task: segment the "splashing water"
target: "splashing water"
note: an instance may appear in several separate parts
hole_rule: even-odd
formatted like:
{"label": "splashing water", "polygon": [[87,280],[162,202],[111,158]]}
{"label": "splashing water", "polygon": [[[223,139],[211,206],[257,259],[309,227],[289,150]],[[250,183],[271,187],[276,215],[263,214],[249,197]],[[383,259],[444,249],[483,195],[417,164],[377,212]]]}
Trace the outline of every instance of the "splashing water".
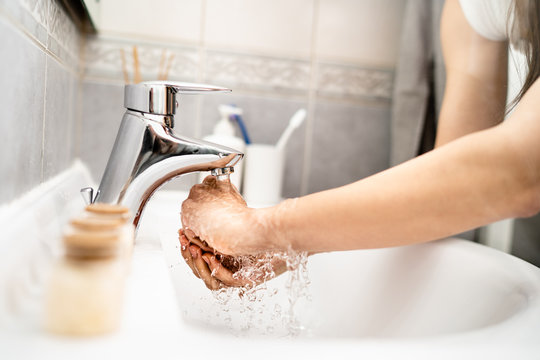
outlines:
{"label": "splashing water", "polygon": [[[256,258],[247,256],[238,258],[240,268],[233,276],[237,278],[262,280],[261,284],[239,288],[223,288],[213,292],[211,297],[202,297],[191,304],[189,309],[184,310],[188,318],[197,319],[208,325],[224,328],[236,336],[295,337],[307,334],[310,330],[305,314],[311,300],[309,292],[309,280],[307,268],[307,253],[298,253],[290,250],[283,253],[267,253]],[[274,279],[275,275],[272,264],[279,260],[285,262],[288,271]]]}
{"label": "splashing water", "polygon": [[297,306],[302,299],[306,299],[309,303],[311,299],[308,287],[310,283],[307,268],[307,251],[294,256],[289,256],[286,258],[287,268],[289,271],[289,275],[286,286],[289,304],[287,318],[286,316],[288,331],[291,336],[298,336],[306,330],[306,327],[297,315]]}

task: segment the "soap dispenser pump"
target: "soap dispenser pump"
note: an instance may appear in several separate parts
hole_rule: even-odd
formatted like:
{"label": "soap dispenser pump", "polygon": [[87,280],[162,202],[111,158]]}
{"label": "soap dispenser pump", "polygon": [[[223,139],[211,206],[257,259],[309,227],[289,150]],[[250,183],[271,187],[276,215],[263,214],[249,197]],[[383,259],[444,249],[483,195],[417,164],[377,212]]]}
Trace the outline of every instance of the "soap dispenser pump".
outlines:
{"label": "soap dispenser pump", "polygon": [[[222,104],[218,108],[221,118],[216,124],[213,129],[213,133],[203,138],[206,141],[229,147],[237,150],[240,152],[245,152],[246,145],[243,139],[235,135],[235,129],[231,119],[233,117],[242,115],[242,109],[235,106]],[[234,171],[230,176],[231,183],[240,191],[242,183],[242,164],[236,164]],[[200,180],[201,181],[209,174],[203,173]]]}

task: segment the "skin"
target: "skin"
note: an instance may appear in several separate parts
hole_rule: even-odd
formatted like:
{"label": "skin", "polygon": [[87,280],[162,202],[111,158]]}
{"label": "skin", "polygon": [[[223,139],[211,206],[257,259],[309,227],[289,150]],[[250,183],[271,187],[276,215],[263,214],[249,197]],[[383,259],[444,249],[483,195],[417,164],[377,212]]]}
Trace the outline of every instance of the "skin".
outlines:
{"label": "skin", "polygon": [[[223,258],[225,255],[221,254],[204,244],[197,238],[191,238],[191,240],[186,236],[185,232],[182,228],[179,232],[179,238],[181,245],[181,250],[182,256],[197,278],[201,278],[209,290],[217,290],[223,287],[248,287],[257,285],[265,279],[262,278],[245,278],[234,275],[235,271],[227,268],[223,263]],[[286,271],[286,265],[284,261],[280,259],[272,259],[271,264],[275,277]]]}
{"label": "skin", "polygon": [[210,178],[192,188],[189,197],[182,205],[183,226],[206,241],[208,247],[220,253],[232,255],[253,254],[264,251],[282,251],[290,248],[300,251],[319,252],[399,246],[429,241],[442,238],[506,218],[531,216],[540,211],[540,114],[538,102],[540,95],[540,81],[534,83],[510,117],[503,123],[506,89],[507,43],[487,40],[475,32],[468,23],[457,0],[448,0],[443,11],[441,34],[447,74],[447,84],[440,118],[435,150],[395,167],[345,186],[286,201],[274,207],[262,209],[249,209],[243,200],[232,194],[230,186]]}

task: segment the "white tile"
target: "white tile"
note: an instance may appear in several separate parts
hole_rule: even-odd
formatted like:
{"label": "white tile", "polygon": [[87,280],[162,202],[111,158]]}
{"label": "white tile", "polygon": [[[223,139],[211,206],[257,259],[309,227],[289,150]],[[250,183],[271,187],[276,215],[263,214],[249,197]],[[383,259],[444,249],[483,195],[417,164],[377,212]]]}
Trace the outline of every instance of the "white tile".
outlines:
{"label": "white tile", "polygon": [[100,32],[108,32],[155,38],[174,39],[182,41],[195,42],[200,41],[201,18],[202,0],[139,0],[135,2],[128,0],[101,0],[99,27]]}
{"label": "white tile", "polygon": [[313,0],[230,0],[226,1],[220,0],[207,0],[205,27],[205,38],[207,45],[245,50],[251,50],[266,53],[282,54],[288,56],[308,57],[310,53],[312,26],[314,6]]}
{"label": "white tile", "polygon": [[319,17],[316,32],[316,52],[317,56],[326,60],[349,61],[351,62],[394,67],[397,59],[403,11],[406,1],[400,0],[320,0]]}

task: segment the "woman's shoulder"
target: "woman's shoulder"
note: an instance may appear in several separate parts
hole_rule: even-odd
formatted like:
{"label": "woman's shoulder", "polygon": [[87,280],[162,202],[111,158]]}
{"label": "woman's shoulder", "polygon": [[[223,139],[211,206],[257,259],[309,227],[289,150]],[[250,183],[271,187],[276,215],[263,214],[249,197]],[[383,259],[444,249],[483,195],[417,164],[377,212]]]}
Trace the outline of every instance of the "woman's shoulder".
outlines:
{"label": "woman's shoulder", "polygon": [[463,12],[467,20],[471,26],[477,33],[486,38],[495,41],[504,41],[508,39],[507,25],[508,17],[512,4],[512,0],[459,0]]}

